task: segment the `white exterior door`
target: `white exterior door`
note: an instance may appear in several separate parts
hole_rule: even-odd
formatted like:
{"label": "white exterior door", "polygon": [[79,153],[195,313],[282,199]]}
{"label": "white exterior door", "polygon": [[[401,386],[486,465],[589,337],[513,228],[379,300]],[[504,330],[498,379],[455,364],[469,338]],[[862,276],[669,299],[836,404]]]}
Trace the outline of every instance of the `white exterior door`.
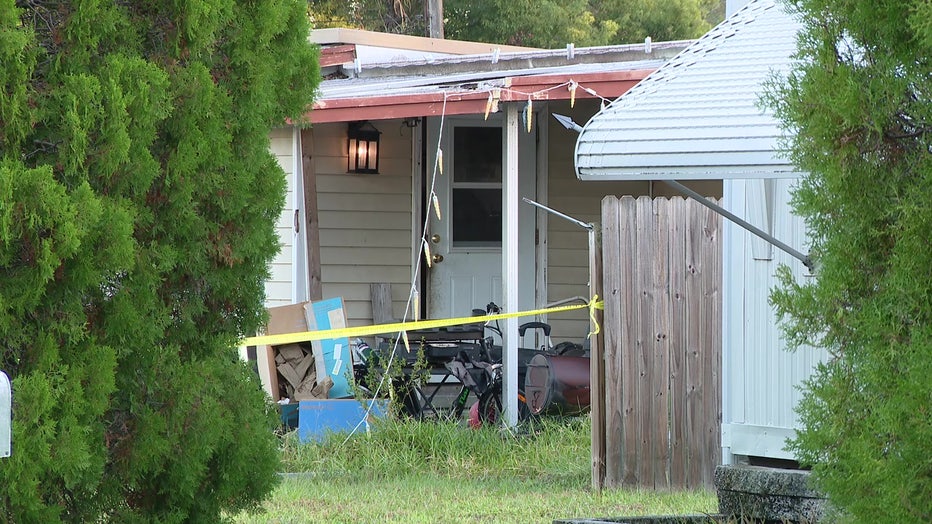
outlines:
{"label": "white exterior door", "polygon": [[[433,261],[428,271],[428,318],[444,318],[469,316],[474,308],[484,309],[489,302],[503,304],[502,258],[503,177],[505,172],[505,132],[501,117],[493,115],[487,122],[480,117],[446,117],[442,131],[438,120],[430,119],[428,130],[428,165],[434,166],[439,136],[444,172],[432,177],[433,167],[427,173],[428,239]],[[520,233],[521,273],[519,287],[522,306],[533,305],[535,274],[535,213],[532,207],[521,202]],[[522,131],[519,135],[520,194],[534,199],[536,183],[536,157],[534,135]],[[441,219],[437,218],[431,196],[431,178],[441,211]]]}

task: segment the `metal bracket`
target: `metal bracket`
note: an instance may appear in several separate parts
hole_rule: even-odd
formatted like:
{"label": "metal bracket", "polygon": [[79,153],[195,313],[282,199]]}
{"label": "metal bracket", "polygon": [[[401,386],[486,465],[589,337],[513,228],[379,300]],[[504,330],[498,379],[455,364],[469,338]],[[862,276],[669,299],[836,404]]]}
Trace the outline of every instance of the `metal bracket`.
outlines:
{"label": "metal bracket", "polygon": [[746,221],[737,216],[720,206],[710,201],[702,195],[677,181],[673,180],[663,180],[663,182],[671,186],[705,206],[735,223],[746,230],[801,261],[811,272],[815,272],[815,264],[809,256],[800,252]]}

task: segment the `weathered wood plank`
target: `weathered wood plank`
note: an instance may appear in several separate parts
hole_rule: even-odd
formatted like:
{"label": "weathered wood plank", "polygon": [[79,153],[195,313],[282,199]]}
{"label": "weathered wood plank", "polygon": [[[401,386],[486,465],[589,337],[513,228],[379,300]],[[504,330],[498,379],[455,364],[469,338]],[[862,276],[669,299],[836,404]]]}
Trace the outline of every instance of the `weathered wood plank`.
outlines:
{"label": "weathered wood plank", "polygon": [[313,134],[311,129],[302,129],[301,136],[302,170],[304,186],[305,227],[307,243],[306,252],[308,263],[308,299],[313,300],[322,300],[320,245],[320,227],[318,209],[317,179],[314,164]]}
{"label": "weathered wood plank", "polygon": [[654,471],[652,464],[652,440],[657,437],[653,434],[652,418],[656,416],[652,400],[654,378],[652,357],[654,325],[652,315],[654,301],[658,299],[656,292],[652,287],[652,266],[657,262],[655,259],[653,207],[651,199],[647,197],[637,198],[637,241],[636,276],[638,321],[636,326],[637,340],[636,344],[638,377],[638,405],[642,414],[639,418],[637,457],[639,480],[642,486],[653,488],[655,484]]}
{"label": "weathered wood plank", "polygon": [[[694,202],[624,198],[603,200],[603,289],[605,301],[603,360],[605,383],[604,416],[593,421],[594,429],[604,420],[605,486],[623,485],[650,488],[710,486],[715,465],[720,461],[721,394],[719,381],[721,352],[721,256],[719,238],[720,218]],[[599,455],[593,455],[593,480],[596,484]],[[617,216],[616,231],[609,221]]]}
{"label": "weathered wood plank", "polygon": [[[624,346],[623,302],[620,298],[623,274],[620,270],[609,270],[603,276],[603,286],[605,305],[603,320],[603,336],[604,390],[605,403],[602,423],[606,447],[604,456],[605,466],[604,487],[619,487],[623,482],[621,475],[624,465],[624,448],[617,443],[624,441],[623,410],[624,397],[621,390],[623,377],[618,361]],[[603,219],[602,240],[603,268],[621,268],[622,261],[620,254],[622,250],[621,242],[625,224],[620,218],[620,204],[615,196],[607,196],[603,202]]]}
{"label": "weathered wood plank", "polygon": [[[638,339],[637,326],[638,322],[637,293],[635,278],[636,261],[639,255],[637,237],[637,201],[630,197],[624,197],[620,200],[619,227],[620,242],[616,268],[620,281],[617,299],[620,303],[618,308],[622,315],[620,339],[621,343],[613,365],[619,369],[619,385],[622,391],[623,414],[622,425],[624,429],[621,441],[623,445],[622,480],[625,485],[636,486],[639,482],[637,455],[639,444],[639,418],[642,414],[638,402]],[[612,267],[605,263],[606,268]]]}
{"label": "weathered wood plank", "polygon": [[[591,481],[593,489],[599,490],[603,487],[606,474],[606,446],[605,409],[606,405],[604,363],[604,331],[601,327],[604,321],[603,311],[593,311],[594,321],[599,328],[598,332],[590,335],[590,359],[591,439]],[[589,233],[589,258],[590,295],[605,298],[602,283],[602,242],[603,230],[596,226]],[[617,236],[617,199],[611,195],[602,201],[612,199],[602,205],[602,225],[606,222],[606,212],[608,221],[612,223],[613,230],[608,233]],[[589,328],[594,330],[596,325]]]}
{"label": "weathered wood plank", "polygon": [[370,284],[370,289],[372,313],[372,319],[374,324],[385,324],[397,322],[392,312],[392,291],[390,283],[379,282]]}
{"label": "weathered wood plank", "polygon": [[676,198],[671,201],[671,212],[670,277],[671,319],[670,350],[670,386],[671,460],[670,469],[671,487],[675,489],[686,488],[686,464],[689,442],[687,438],[685,423],[685,351],[687,336],[684,322],[687,310],[685,282],[686,264],[685,257],[686,233],[688,229],[686,210],[687,202],[681,198]]}
{"label": "weathered wood plank", "polygon": [[669,468],[669,416],[664,416],[669,410],[668,402],[669,382],[669,350],[670,306],[669,285],[670,217],[670,200],[663,198],[656,198],[651,201],[653,233],[651,243],[653,250],[650,279],[651,291],[653,298],[650,311],[652,327],[650,343],[646,346],[650,348],[649,362],[652,377],[650,403],[650,411],[654,414],[651,424],[650,459],[653,470],[654,488],[666,488],[670,487]]}
{"label": "weathered wood plank", "polygon": [[685,320],[686,338],[684,359],[685,367],[684,379],[686,408],[686,438],[689,443],[686,467],[686,483],[694,486],[701,477],[697,448],[695,444],[700,436],[701,399],[699,397],[701,390],[701,368],[699,364],[698,338],[701,330],[699,309],[702,304],[697,295],[701,289],[697,267],[699,263],[698,258],[697,231],[699,216],[699,208],[691,205],[688,209],[688,219],[690,226],[687,232],[685,251],[686,275],[687,311]]}
{"label": "weathered wood plank", "polygon": [[704,334],[702,341],[704,353],[702,357],[703,379],[706,386],[706,393],[703,398],[704,404],[702,422],[703,438],[700,444],[701,479],[702,485],[709,486],[713,484],[714,466],[721,461],[720,437],[721,433],[721,385],[722,307],[721,292],[722,270],[721,229],[722,217],[710,210],[703,209],[702,217],[704,246],[702,251],[704,256],[703,279],[703,306],[700,311]]}

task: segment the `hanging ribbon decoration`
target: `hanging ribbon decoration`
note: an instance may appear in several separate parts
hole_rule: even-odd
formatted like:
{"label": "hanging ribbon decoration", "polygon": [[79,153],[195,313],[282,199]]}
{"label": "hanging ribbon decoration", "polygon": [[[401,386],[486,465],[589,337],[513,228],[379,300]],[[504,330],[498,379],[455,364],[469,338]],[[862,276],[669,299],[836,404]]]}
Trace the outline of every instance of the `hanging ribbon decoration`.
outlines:
{"label": "hanging ribbon decoration", "polygon": [[532,101],[529,97],[526,107],[525,111],[526,127],[528,133],[530,133],[532,129],[532,114],[533,116],[532,108]]}
{"label": "hanging ribbon decoration", "polygon": [[436,193],[432,193],[432,202],[435,213],[438,221],[442,219],[441,214],[441,210],[439,200]]}

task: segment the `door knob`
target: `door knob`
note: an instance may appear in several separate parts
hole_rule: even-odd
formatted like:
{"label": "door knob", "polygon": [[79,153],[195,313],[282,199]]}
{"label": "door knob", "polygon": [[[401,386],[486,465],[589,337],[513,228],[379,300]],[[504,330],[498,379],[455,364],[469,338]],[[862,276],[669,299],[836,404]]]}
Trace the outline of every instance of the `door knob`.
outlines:
{"label": "door knob", "polygon": [[443,255],[438,254],[434,254],[432,257],[432,262],[434,263],[438,263],[442,262],[444,258]]}

